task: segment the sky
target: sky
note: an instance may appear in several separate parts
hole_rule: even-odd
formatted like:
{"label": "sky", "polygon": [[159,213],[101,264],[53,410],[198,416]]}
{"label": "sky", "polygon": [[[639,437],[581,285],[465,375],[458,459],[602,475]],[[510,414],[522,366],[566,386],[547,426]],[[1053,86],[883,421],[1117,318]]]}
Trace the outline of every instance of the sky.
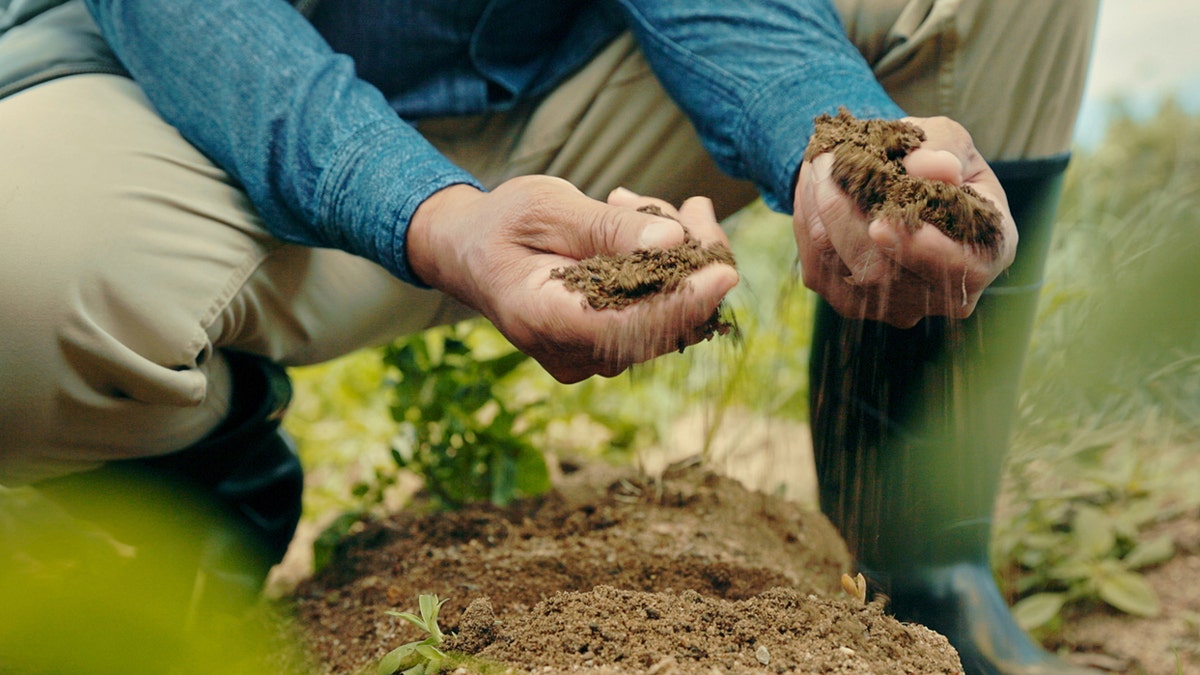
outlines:
{"label": "sky", "polygon": [[1098,141],[1104,130],[1106,104],[1117,96],[1129,101],[1135,110],[1149,113],[1164,96],[1174,93],[1188,109],[1200,113],[1200,41],[1196,38],[1200,29],[1200,0],[1102,0],[1091,67],[1076,136],[1078,142],[1086,145]]}

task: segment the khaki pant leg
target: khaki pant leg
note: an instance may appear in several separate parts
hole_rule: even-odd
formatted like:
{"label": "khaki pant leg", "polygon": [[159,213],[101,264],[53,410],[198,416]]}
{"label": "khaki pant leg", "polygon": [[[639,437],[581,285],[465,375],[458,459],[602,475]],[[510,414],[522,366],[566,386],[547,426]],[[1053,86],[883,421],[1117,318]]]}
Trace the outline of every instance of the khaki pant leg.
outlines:
{"label": "khaki pant leg", "polygon": [[183,448],[205,435],[226,416],[231,382],[220,350],[230,348],[262,354],[287,364],[316,362],[441,321],[449,304],[440,294],[403,284],[372,263],[341,252],[285,245],[266,233],[243,191],[160,119],[131,80],[109,75],[81,75],[48,82],[0,102],[0,289],[0,484],[18,484],[90,468],[103,460],[159,454]]}
{"label": "khaki pant leg", "polygon": [[1083,92],[1098,8],[1098,0],[835,0],[849,35],[872,66],[877,77],[894,100],[910,114],[918,116],[945,115],[961,123],[969,130],[982,154],[992,161],[1044,157],[1068,152]]}

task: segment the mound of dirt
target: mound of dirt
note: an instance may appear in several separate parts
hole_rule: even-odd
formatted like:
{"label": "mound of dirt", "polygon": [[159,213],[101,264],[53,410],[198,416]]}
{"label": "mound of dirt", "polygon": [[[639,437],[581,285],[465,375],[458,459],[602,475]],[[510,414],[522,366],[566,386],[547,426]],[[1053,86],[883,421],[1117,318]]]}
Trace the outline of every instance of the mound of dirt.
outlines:
{"label": "mound of dirt", "polygon": [[895,622],[878,604],[864,604],[841,590],[840,577],[850,566],[843,542],[824,517],[790,502],[756,492],[692,465],[673,467],[657,480],[644,479],[623,471],[593,467],[567,475],[551,494],[502,509],[481,505],[447,513],[423,513],[415,508],[367,525],[339,545],[330,564],[294,592],[298,623],[322,668],[329,673],[367,672],[389,649],[421,637],[411,625],[384,613],[389,610],[415,611],[417,595],[433,593],[447,599],[440,623],[450,638],[447,647],[520,672],[635,672],[680,674],[726,672],[960,673],[959,658],[943,637],[922,627]]}

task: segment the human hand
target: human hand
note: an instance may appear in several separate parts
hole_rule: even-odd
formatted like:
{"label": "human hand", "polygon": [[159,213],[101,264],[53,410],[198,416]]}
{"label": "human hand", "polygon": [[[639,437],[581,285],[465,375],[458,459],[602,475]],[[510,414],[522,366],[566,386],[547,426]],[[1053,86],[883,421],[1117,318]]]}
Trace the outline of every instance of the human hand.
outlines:
{"label": "human hand", "polygon": [[998,179],[975,148],[968,132],[960,125],[944,117],[905,119],[925,130],[926,140],[902,160],[908,173],[961,186],[969,185],[1001,211],[1001,237],[996,251],[980,250],[953,240],[929,224],[912,231],[898,223],[868,219],[831,178],[832,153],[824,153],[802,164],[794,197],[794,226],[805,285],[820,294],[841,316],[879,321],[907,329],[928,315],[964,318],[972,313],[984,289],[1014,261],[1018,234]]}
{"label": "human hand", "polygon": [[[411,267],[422,280],[482,313],[519,349],[534,358],[555,378],[568,384],[597,374],[612,377],[636,364],[708,337],[702,328],[739,277],[728,265],[711,265],[695,272],[681,291],[655,297],[623,309],[592,310],[580,294],[567,290],[561,281],[551,279],[551,271],[595,255],[627,253],[639,248],[671,246],[685,241],[684,225],[692,237],[704,243],[726,241],[707,198],[692,198],[677,209],[666,203],[617,189],[605,203],[591,199],[565,181],[547,175],[512,178],[489,193],[461,184],[440,190],[419,207],[409,227],[407,243]],[[679,222],[635,210],[652,203]]]}

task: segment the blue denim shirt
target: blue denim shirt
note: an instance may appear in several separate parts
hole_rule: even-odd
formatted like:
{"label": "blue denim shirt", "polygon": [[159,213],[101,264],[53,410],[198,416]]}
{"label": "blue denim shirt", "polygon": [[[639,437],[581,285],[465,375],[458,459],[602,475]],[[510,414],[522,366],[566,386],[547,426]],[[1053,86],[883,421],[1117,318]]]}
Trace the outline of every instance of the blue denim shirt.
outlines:
{"label": "blue denim shirt", "polygon": [[375,261],[402,279],[418,284],[404,254],[406,229],[416,208],[433,193],[457,182],[480,186],[477,180],[439,154],[405,119],[499,109],[548,91],[623,30],[632,30],[657,76],[693,122],[720,167],[733,176],[755,181],[771,208],[790,212],[792,186],[816,115],[844,105],[859,116],[896,117],[903,114],[878,85],[865,61],[848,41],[830,0],[329,0],[315,9],[310,21],[286,3],[271,0],[86,0],[108,43],[166,120],[243,184],[271,232],[282,239],[311,246],[339,248]]}

